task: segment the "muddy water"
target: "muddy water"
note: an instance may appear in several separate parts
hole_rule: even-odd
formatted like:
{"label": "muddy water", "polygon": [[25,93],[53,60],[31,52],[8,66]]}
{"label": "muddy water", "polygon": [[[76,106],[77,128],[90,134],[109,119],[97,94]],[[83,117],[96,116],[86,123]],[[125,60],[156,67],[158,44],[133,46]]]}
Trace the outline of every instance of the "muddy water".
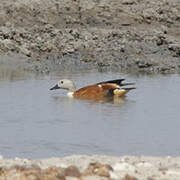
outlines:
{"label": "muddy water", "polygon": [[[178,75],[164,76],[130,76],[125,74],[88,72],[88,73],[59,74],[46,76],[28,77],[24,75],[14,76],[1,76],[0,85],[0,154],[6,157],[37,158],[57,156],[62,156],[74,154],[95,154],[118,155],[179,155],[180,149],[180,140],[179,142],[180,133],[179,129],[180,125],[180,103],[179,99],[180,85],[180,78]],[[100,81],[123,77],[132,82],[136,82],[137,89],[128,94],[127,98],[112,102],[96,102],[67,98],[64,90],[48,91],[60,78],[69,78],[73,79],[77,87],[81,87],[85,85]]]}

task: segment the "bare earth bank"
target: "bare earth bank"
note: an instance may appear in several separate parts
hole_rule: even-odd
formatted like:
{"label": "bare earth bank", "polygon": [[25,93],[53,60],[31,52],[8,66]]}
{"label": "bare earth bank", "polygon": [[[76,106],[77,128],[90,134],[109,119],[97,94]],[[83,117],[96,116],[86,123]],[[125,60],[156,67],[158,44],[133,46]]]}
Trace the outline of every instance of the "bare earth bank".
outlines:
{"label": "bare earth bank", "polygon": [[21,62],[21,68],[32,71],[41,72],[46,72],[66,70],[68,67],[86,69],[94,68],[103,71],[121,71],[133,73],[180,73],[180,5],[179,0],[124,0],[120,1],[114,0],[110,1],[104,0],[100,1],[94,0],[67,0],[69,1],[45,0],[7,0],[0,2],[0,55],[13,53],[12,58],[13,59],[14,54],[24,55],[26,62]]}

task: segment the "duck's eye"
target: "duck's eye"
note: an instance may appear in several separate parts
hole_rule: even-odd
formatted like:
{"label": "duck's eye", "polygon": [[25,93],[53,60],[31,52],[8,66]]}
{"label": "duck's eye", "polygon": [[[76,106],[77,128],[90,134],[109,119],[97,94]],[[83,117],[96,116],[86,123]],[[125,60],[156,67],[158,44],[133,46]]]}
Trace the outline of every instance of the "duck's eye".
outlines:
{"label": "duck's eye", "polygon": [[61,81],[61,84],[63,84],[63,81]]}

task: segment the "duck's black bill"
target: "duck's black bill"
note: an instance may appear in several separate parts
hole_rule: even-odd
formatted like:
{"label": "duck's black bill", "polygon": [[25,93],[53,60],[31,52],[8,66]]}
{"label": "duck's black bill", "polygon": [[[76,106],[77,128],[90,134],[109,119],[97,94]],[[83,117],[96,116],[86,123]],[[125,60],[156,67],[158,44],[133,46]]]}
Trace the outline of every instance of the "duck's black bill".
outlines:
{"label": "duck's black bill", "polygon": [[50,89],[51,90],[61,89],[58,87],[58,84],[55,85],[55,86]]}

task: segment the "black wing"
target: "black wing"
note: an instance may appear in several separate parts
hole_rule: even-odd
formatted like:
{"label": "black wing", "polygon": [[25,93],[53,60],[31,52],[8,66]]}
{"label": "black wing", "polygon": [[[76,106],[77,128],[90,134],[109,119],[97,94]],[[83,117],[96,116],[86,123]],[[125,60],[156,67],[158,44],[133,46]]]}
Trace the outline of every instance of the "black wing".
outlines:
{"label": "black wing", "polygon": [[97,83],[98,84],[108,83],[112,83],[116,84],[120,86],[133,85],[136,83],[124,83],[122,82],[126,79],[115,79],[117,80],[113,80],[105,81]]}

